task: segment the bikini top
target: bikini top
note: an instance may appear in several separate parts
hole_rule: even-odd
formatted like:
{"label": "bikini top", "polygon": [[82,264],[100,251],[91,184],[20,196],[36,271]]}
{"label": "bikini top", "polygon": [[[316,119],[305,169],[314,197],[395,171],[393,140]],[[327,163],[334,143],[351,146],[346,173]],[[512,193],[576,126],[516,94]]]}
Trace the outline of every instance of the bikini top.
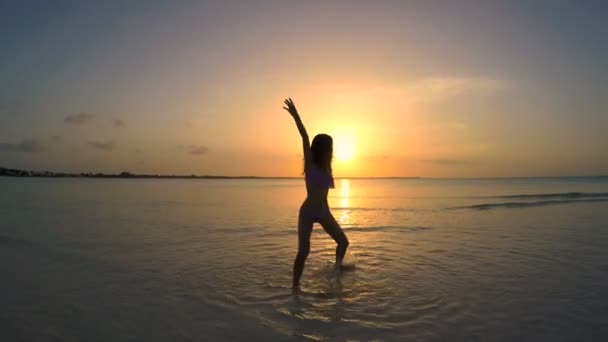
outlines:
{"label": "bikini top", "polygon": [[305,174],[306,182],[322,188],[335,188],[334,180],[332,176],[316,167],[312,166]]}

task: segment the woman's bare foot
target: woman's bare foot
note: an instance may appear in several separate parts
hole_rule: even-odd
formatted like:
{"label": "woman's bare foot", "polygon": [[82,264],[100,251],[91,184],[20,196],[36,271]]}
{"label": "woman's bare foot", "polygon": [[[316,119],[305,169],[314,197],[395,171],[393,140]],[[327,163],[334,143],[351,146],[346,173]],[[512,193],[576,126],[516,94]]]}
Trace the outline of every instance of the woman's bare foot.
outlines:
{"label": "woman's bare foot", "polygon": [[356,269],[354,264],[344,264],[340,262],[335,264],[334,269],[337,272],[348,271]]}

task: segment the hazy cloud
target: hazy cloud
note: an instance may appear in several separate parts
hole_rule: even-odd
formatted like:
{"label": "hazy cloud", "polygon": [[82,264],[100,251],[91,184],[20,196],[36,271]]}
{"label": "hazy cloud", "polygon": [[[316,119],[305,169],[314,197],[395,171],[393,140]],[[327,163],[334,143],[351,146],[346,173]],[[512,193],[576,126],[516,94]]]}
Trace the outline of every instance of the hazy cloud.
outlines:
{"label": "hazy cloud", "polygon": [[89,147],[97,149],[106,151],[110,151],[114,150],[116,146],[115,145],[114,143],[110,141],[106,142],[94,141],[88,141],[87,144]]}
{"label": "hazy cloud", "polygon": [[208,148],[205,146],[190,146],[189,152],[187,153],[195,155],[200,155],[204,154],[208,152]]}
{"label": "hazy cloud", "polygon": [[111,120],[113,121],[112,122],[114,127],[123,127],[125,126],[124,121],[119,118],[115,118]]}
{"label": "hazy cloud", "polygon": [[453,122],[451,126],[457,130],[465,130],[469,127],[468,126],[466,123],[460,122],[455,122],[454,124]]}
{"label": "hazy cloud", "polygon": [[0,114],[5,113],[14,113],[18,111],[22,106],[21,102],[17,101],[8,101],[6,102],[0,102]]}
{"label": "hazy cloud", "polygon": [[31,153],[36,153],[45,152],[48,150],[48,146],[36,140],[30,139],[25,139],[18,143],[0,143],[0,151],[20,152]]}
{"label": "hazy cloud", "polygon": [[80,113],[76,114],[72,114],[67,116],[64,120],[65,123],[77,125],[82,125],[87,123],[91,121],[95,118],[95,114],[87,113]]}
{"label": "hazy cloud", "polygon": [[475,162],[471,160],[451,159],[419,159],[420,162],[437,164],[444,165],[465,165],[472,164]]}
{"label": "hazy cloud", "polygon": [[[497,78],[487,75],[428,75],[428,76],[409,80],[405,82],[391,83],[328,83],[311,86],[311,92],[330,93],[333,97],[337,96],[341,100],[360,105],[363,110],[369,107],[369,103],[380,104],[386,104],[384,110],[401,110],[404,104],[411,105],[439,101],[453,97],[496,93],[513,86],[510,80]],[[366,110],[378,111],[378,108],[370,108]],[[393,103],[398,105],[393,107]]]}
{"label": "hazy cloud", "polygon": [[188,154],[195,155],[202,155],[207,153],[208,151],[208,147],[201,145],[178,145],[178,148],[186,150]]}
{"label": "hazy cloud", "polygon": [[495,91],[503,89],[507,86],[505,81],[491,78],[477,77],[431,77],[420,80],[417,86],[430,92],[435,94],[446,95],[457,95],[470,92],[479,91]]}

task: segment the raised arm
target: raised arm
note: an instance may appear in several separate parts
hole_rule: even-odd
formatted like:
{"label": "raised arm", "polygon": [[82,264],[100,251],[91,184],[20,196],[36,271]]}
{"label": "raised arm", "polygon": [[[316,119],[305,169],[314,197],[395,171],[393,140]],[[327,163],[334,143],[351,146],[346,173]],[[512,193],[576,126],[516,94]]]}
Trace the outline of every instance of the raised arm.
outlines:
{"label": "raised arm", "polygon": [[310,143],[308,135],[295,106],[291,98],[285,100],[285,105],[283,108],[289,112],[294,119],[297,126],[299,132],[302,138],[304,159],[305,161],[305,170],[312,164],[312,159],[310,147]]}

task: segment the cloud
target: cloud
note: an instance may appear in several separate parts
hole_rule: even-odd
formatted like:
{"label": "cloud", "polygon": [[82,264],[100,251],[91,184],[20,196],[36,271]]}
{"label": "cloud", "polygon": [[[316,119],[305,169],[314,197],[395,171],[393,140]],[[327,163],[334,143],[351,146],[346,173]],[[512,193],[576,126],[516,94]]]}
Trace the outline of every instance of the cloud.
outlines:
{"label": "cloud", "polygon": [[471,92],[482,91],[495,91],[503,89],[507,86],[505,81],[491,78],[479,77],[429,77],[419,80],[415,86],[430,93],[440,95],[453,96]]}
{"label": "cloud", "polygon": [[10,101],[6,102],[0,102],[0,113],[14,113],[19,111],[22,107],[22,103],[18,101]]}
{"label": "cloud", "polygon": [[196,155],[200,155],[204,154],[208,152],[208,148],[205,146],[190,146],[189,151],[188,153],[191,154]]}
{"label": "cloud", "polygon": [[125,126],[124,121],[119,118],[114,118],[113,120],[112,118],[112,122],[114,126],[115,127],[123,127]]}
{"label": "cloud", "polygon": [[451,124],[452,127],[457,130],[466,130],[468,127],[469,126],[465,123],[461,122],[456,122]]}
{"label": "cloud", "polygon": [[81,113],[77,114],[72,114],[67,116],[64,120],[65,123],[77,125],[82,125],[87,123],[91,121],[95,118],[95,114],[87,113]]}
{"label": "cloud", "polygon": [[451,159],[421,159],[418,161],[425,163],[430,163],[442,165],[467,165],[474,164],[475,162],[471,160]]}
{"label": "cloud", "polygon": [[94,141],[88,141],[87,144],[89,147],[105,151],[111,151],[115,149],[116,147],[114,143],[110,141],[106,142]]}
{"label": "cloud", "polygon": [[415,113],[419,111],[416,107],[459,97],[494,95],[512,86],[510,80],[497,78],[490,75],[432,75],[410,79],[404,82],[392,82],[388,81],[378,82],[330,83],[309,86],[303,92],[318,97],[320,93],[323,101],[335,104],[337,111],[351,111],[375,113],[400,113],[404,112]]}
{"label": "cloud", "polygon": [[208,147],[201,145],[178,145],[178,148],[186,150],[188,154],[195,155],[199,155],[199,156],[207,153],[208,151]]}
{"label": "cloud", "polygon": [[48,146],[36,140],[32,139],[25,139],[16,144],[12,143],[0,143],[0,151],[18,152],[33,153],[39,153],[48,151]]}

